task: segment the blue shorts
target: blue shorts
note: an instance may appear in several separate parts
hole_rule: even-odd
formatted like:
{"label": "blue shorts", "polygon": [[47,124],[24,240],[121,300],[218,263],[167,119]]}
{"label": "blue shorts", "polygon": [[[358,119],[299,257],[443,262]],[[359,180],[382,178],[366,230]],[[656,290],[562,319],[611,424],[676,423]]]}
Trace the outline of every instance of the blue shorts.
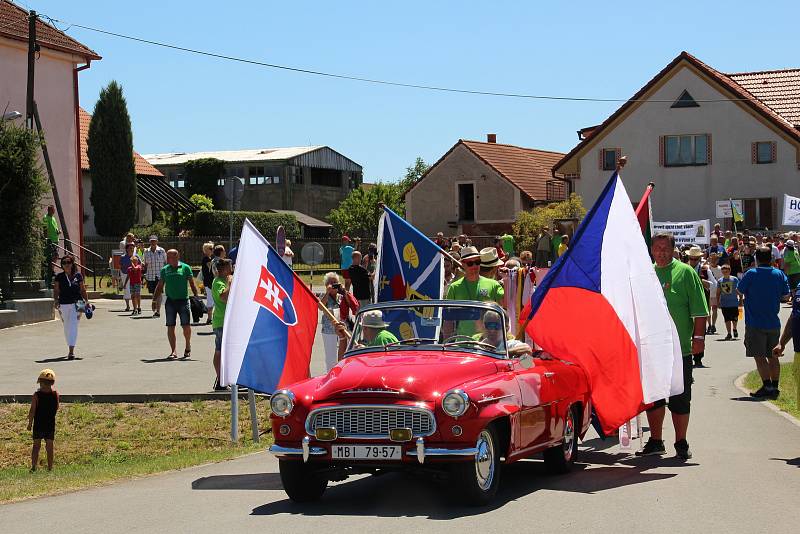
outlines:
{"label": "blue shorts", "polygon": [[221,327],[219,328],[214,328],[213,331],[215,335],[215,350],[217,351],[221,351],[222,342],[223,334],[223,328]]}
{"label": "blue shorts", "polygon": [[176,326],[176,315],[180,315],[180,322],[181,326],[186,326],[190,325],[190,307],[188,299],[182,300],[175,300],[167,298],[165,302],[165,310],[166,326]]}

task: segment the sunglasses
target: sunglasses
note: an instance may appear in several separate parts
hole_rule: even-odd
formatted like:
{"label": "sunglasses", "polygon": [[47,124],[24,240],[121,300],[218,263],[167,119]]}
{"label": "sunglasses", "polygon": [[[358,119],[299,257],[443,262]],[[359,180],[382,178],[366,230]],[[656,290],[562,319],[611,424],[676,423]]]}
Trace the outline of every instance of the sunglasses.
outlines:
{"label": "sunglasses", "polygon": [[500,330],[501,328],[501,323],[497,322],[488,322],[483,324],[488,330]]}
{"label": "sunglasses", "polygon": [[462,261],[462,265],[469,267],[477,266],[480,265],[480,260],[474,260],[472,261]]}

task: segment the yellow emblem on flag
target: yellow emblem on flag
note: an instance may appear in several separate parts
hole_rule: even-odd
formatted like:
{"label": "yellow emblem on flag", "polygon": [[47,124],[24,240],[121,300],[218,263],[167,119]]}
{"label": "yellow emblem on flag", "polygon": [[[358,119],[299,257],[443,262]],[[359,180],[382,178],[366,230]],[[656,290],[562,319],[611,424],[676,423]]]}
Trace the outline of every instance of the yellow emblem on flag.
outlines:
{"label": "yellow emblem on flag", "polygon": [[412,326],[408,322],[404,322],[399,325],[398,329],[402,339],[409,339],[415,337]]}
{"label": "yellow emblem on flag", "polygon": [[404,261],[408,262],[411,267],[415,268],[415,269],[419,267],[419,258],[416,250],[413,243],[409,242],[404,246],[403,251],[403,257]]}

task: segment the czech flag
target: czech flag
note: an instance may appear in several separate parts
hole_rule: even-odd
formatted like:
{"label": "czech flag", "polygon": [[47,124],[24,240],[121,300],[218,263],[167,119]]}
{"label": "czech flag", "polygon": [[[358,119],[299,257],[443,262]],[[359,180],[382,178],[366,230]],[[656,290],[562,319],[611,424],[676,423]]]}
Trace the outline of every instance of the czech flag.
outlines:
{"label": "czech flag", "polygon": [[609,434],[643,410],[645,405],[683,392],[682,357],[678,335],[668,310],[662,288],[656,275],[629,197],[616,171],[579,227],[568,251],[558,259],[532,297],[527,332],[538,345],[555,357],[578,364],[587,372],[593,404],[605,434]]}
{"label": "czech flag", "polygon": [[318,320],[317,299],[252,224],[249,220],[245,220],[239,245],[236,268],[226,308],[222,344],[221,385],[238,384],[259,392],[272,393],[286,385],[308,378],[311,353]]}

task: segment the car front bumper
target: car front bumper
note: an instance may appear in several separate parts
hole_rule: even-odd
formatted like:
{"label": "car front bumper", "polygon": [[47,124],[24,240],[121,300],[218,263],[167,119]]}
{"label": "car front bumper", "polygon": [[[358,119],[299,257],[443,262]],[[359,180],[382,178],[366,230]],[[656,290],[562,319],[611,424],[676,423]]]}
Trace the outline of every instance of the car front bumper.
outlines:
{"label": "car front bumper", "polygon": [[[409,457],[416,457],[419,464],[424,464],[426,457],[474,457],[478,451],[476,447],[466,448],[442,448],[426,447],[425,443],[423,438],[417,438],[414,447],[404,453]],[[307,436],[302,439],[300,448],[286,447],[274,444],[269,448],[269,452],[279,457],[294,456],[300,456],[306,463],[311,456],[325,456],[329,454],[329,450],[321,446],[311,446],[310,441],[310,437]]]}

